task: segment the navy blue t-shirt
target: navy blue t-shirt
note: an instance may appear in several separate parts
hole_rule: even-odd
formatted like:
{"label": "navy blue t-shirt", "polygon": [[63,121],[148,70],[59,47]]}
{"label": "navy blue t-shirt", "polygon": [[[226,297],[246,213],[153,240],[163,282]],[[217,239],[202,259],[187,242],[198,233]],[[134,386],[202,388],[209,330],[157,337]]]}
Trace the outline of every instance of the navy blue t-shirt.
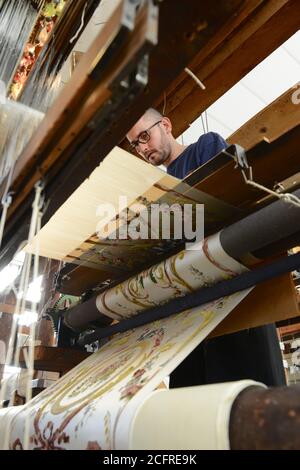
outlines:
{"label": "navy blue t-shirt", "polygon": [[201,136],[198,141],[188,146],[167,168],[167,173],[180,179],[184,178],[190,173],[208,161],[228,146],[225,140],[218,134],[213,132],[210,132]]}

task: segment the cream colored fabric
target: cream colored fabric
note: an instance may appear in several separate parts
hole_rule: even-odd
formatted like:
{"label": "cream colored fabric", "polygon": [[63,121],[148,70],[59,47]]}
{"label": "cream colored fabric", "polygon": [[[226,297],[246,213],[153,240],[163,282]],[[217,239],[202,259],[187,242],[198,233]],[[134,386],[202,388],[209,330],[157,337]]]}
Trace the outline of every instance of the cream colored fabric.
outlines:
{"label": "cream colored fabric", "polygon": [[116,320],[120,320],[131,317],[144,310],[154,307],[174,298],[183,296],[203,287],[207,287],[240,274],[247,269],[225,253],[221,246],[218,233],[193,246],[193,249],[186,249],[158,264],[134,276],[113,288],[108,289],[99,295],[96,300],[97,307],[100,312]]}
{"label": "cream colored fabric", "polygon": [[[116,146],[103,161],[59,209],[50,220],[42,229],[39,235],[41,255],[50,258],[63,259],[83,242],[96,232],[97,222],[97,207],[102,203],[110,203],[118,207],[120,191],[127,197],[129,204],[133,201],[148,188],[165,176],[164,172],[148,165],[146,174],[144,164],[145,163]],[[29,246],[28,250],[33,251],[33,246]]]}
{"label": "cream colored fabric", "polygon": [[[248,294],[247,290],[183,312],[115,336],[99,350],[23,407],[13,410],[0,410],[0,447],[4,445],[3,438],[7,424],[12,419],[9,440],[9,448],[23,448],[25,416],[30,416],[30,449],[87,449],[92,447],[100,449],[128,449],[131,444],[129,432],[137,410],[150,394],[191,352],[235,307]],[[244,269],[223,252],[217,237],[210,246],[209,258],[202,264],[212,283],[221,276],[233,275]],[[192,271],[196,277],[197,271]]]}
{"label": "cream colored fabric", "polygon": [[229,425],[231,409],[236,397],[245,389],[252,386],[265,386],[251,380],[241,381],[190,387],[168,390],[159,390],[152,393],[140,406],[132,422],[130,434],[130,449],[140,449],[191,450],[195,449],[202,450],[230,450],[229,431]]}
{"label": "cream colored fabric", "polygon": [[[85,258],[85,265],[88,266],[84,253],[101,241],[105,250],[105,237],[100,238],[95,233],[103,234],[102,229],[98,230],[102,219],[99,215],[98,209],[101,204],[109,204],[113,206],[118,214],[135,203],[148,204],[163,199],[170,205],[180,202],[192,204],[200,203],[205,205],[205,216],[207,225],[212,221],[224,219],[236,209],[229,205],[191,187],[161,170],[144,162],[120,148],[115,147],[102,162],[57,211],[41,230],[33,244],[26,247],[27,251],[33,252],[36,241],[39,240],[39,247],[41,256],[78,263],[78,258]],[[142,242],[146,249],[153,244],[152,240],[138,240],[138,249]],[[97,264],[97,254],[93,253],[91,257],[91,263]],[[118,247],[114,246],[111,257],[116,252]],[[107,232],[111,233],[109,227]],[[137,245],[136,241],[132,241]]]}

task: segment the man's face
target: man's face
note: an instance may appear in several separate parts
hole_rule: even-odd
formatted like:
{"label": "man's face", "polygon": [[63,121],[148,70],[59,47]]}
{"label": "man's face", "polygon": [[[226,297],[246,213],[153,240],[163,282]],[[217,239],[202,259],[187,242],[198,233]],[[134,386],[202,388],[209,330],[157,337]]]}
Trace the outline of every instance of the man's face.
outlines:
{"label": "man's face", "polygon": [[168,127],[168,120],[163,117],[160,120],[154,116],[150,115],[146,113],[132,128],[127,135],[129,142],[133,144],[135,151],[151,164],[157,166],[164,164],[170,156],[171,152],[171,146],[169,137],[170,133]]}

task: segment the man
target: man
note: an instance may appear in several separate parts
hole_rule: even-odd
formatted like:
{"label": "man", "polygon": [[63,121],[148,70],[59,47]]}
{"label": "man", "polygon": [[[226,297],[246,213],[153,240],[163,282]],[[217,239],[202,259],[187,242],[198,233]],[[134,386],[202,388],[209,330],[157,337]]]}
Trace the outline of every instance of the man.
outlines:
{"label": "man", "polygon": [[[222,382],[234,380],[249,379],[260,381],[269,386],[285,385],[285,376],[280,348],[275,326],[269,325],[263,327],[255,328],[213,339],[204,341],[187,357],[171,375],[170,386],[175,387]],[[172,134],[172,122],[151,107],[145,113],[127,134],[131,147],[148,162],[154,166],[165,165],[168,173],[181,179],[212,158],[228,145],[218,134],[212,132],[202,135],[196,143],[186,146],[179,144]]]}
{"label": "man", "polygon": [[129,132],[127,136],[132,148],[148,162],[155,166],[164,165],[167,169],[168,174],[176,177],[182,179],[197,168],[205,163],[217,154],[223,149],[228,146],[222,137],[217,134],[212,132],[202,135],[196,143],[186,146],[179,144],[172,134],[172,124],[169,118],[162,116],[159,112],[150,107],[146,112],[133,127]]}

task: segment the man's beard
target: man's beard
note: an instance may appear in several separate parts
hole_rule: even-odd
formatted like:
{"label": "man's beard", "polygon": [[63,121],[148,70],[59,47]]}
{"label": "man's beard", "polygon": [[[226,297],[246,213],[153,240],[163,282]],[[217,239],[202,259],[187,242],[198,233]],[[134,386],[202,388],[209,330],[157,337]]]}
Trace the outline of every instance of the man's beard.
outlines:
{"label": "man's beard", "polygon": [[154,166],[159,166],[163,164],[166,159],[166,155],[161,155],[161,153],[157,151],[155,153],[155,159],[151,159],[150,157],[149,162]]}
{"label": "man's beard", "polygon": [[160,150],[159,149],[153,152],[155,155],[155,160],[153,161],[152,162],[150,158],[148,161],[154,166],[159,166],[165,164],[165,163],[168,159],[170,155],[170,150],[168,153],[168,151],[164,149]]}

